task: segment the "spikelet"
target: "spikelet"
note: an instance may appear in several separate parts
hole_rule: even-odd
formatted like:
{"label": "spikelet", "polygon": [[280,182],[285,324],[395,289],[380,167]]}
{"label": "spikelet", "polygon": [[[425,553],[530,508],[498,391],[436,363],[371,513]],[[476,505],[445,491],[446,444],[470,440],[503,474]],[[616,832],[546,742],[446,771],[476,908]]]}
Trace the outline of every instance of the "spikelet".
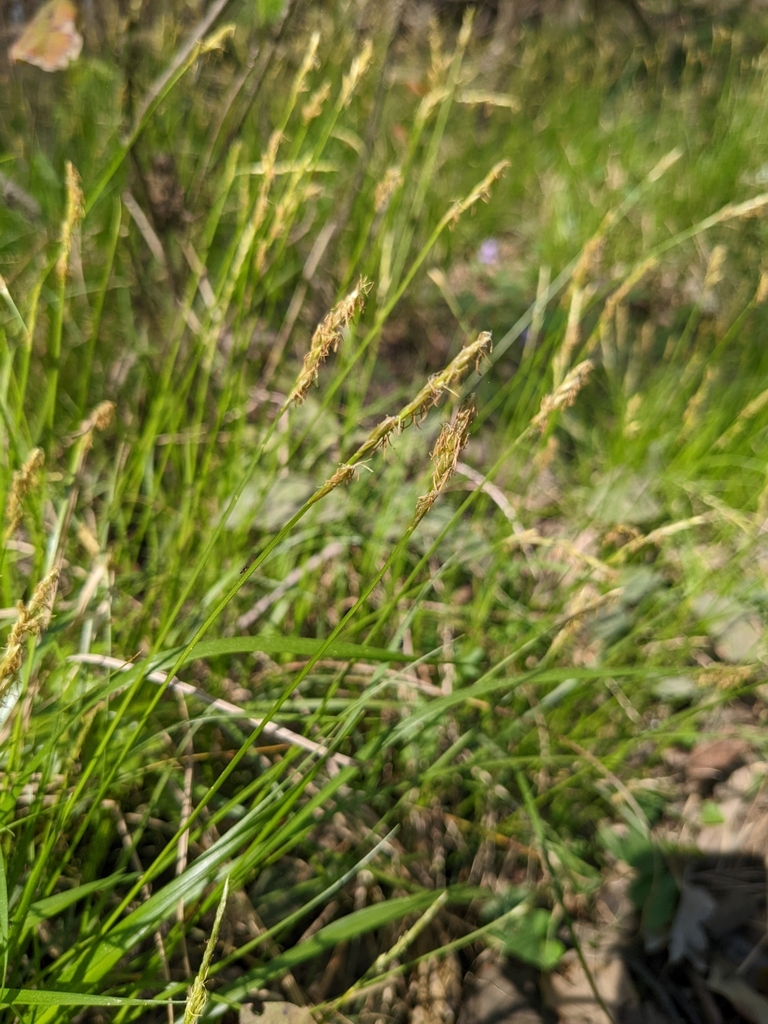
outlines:
{"label": "spikelet", "polygon": [[83,459],[91,449],[93,442],[93,435],[95,431],[103,431],[109,427],[114,420],[115,403],[107,400],[100,403],[96,406],[87,418],[82,421],[78,429],[72,437],[72,441],[80,438],[79,461]]}
{"label": "spikelet", "polygon": [[319,88],[314,91],[307,102],[302,108],[301,115],[302,122],[306,125],[319,116],[322,111],[324,105],[327,100],[331,90],[331,83],[327,79]]}
{"label": "spikelet", "polygon": [[[404,406],[397,415],[388,416],[375,427],[347,463],[343,464],[313,496],[313,502],[326,495],[338,485],[349,481],[354,475],[356,466],[369,454],[385,448],[392,434],[402,430],[411,423],[423,417],[440,400],[441,396],[463,377],[470,366],[477,365],[478,361],[486,356],[491,346],[491,332],[482,332],[476,340],[463,348],[446,368],[439,373],[432,376],[411,402]],[[452,473],[455,463],[450,460],[446,442],[436,445],[433,459],[440,455],[442,467],[449,461]],[[457,436],[463,436],[460,419],[458,413],[453,429]],[[472,416],[468,416],[463,432],[467,430]],[[430,500],[430,506],[436,500],[436,496]],[[456,456],[458,460],[459,446]]]}
{"label": "spikelet", "polygon": [[65,169],[67,197],[65,216],[62,223],[59,254],[56,265],[56,275],[61,283],[66,279],[70,252],[72,243],[72,232],[84,215],[84,199],[80,184],[79,175],[71,162],[67,160]]}
{"label": "spikelet", "polygon": [[455,472],[461,452],[466,446],[469,435],[469,428],[477,411],[473,394],[463,402],[452,421],[443,425],[430,457],[434,465],[431,491],[417,499],[416,519],[420,520],[432,507],[448,481]]}
{"label": "spikelet", "polygon": [[451,55],[443,53],[443,38],[439,22],[435,14],[430,17],[428,34],[430,54],[430,67],[427,75],[428,91],[432,93],[439,88],[451,62]]}
{"label": "spikelet", "polygon": [[491,332],[481,332],[476,340],[465,346],[444,370],[431,376],[414,398],[395,416],[389,416],[373,429],[366,440],[354,455],[353,460],[357,461],[370,452],[385,447],[390,436],[415,421],[422,421],[432,407],[437,405],[444,393],[451,391],[452,386],[462,379],[471,366],[477,367],[480,360],[486,357],[491,347]]}
{"label": "spikelet", "polygon": [[571,356],[580,343],[581,334],[580,329],[582,310],[584,303],[585,289],[574,282],[571,292],[568,317],[564,340],[552,361],[553,369],[553,379],[555,388],[563,381],[566,369],[570,362]]}
{"label": "spikelet", "polygon": [[509,160],[504,159],[495,164],[483,180],[471,190],[465,198],[455,201],[446,215],[448,222],[457,223],[462,214],[479,200],[487,202],[490,196],[490,187],[502,174],[510,164]]}
{"label": "spikelet", "polygon": [[683,433],[690,433],[696,426],[700,424],[707,400],[710,396],[720,374],[716,367],[708,366],[700,385],[688,402],[683,415]]}
{"label": "spikelet", "polygon": [[377,214],[381,212],[388,204],[391,197],[396,190],[403,183],[403,176],[401,168],[397,166],[392,166],[387,169],[382,178],[377,185],[374,194],[374,209]]}
{"label": "spikelet", "polygon": [[98,404],[93,411],[89,419],[89,422],[92,428],[100,432],[108,428],[113,421],[114,417],[115,404],[111,401],[106,400]]}
{"label": "spikelet", "polygon": [[212,957],[217,941],[228,897],[229,887],[229,876],[225,881],[221,898],[217,910],[212,930],[205,948],[201,964],[194,982],[189,992],[183,1018],[183,1024],[196,1024],[203,1012],[208,1001],[208,993],[206,985]]}
{"label": "spikelet", "polygon": [[705,275],[705,279],[703,288],[705,292],[709,291],[720,283],[723,278],[723,269],[727,252],[727,248],[723,245],[719,244],[714,247],[709,259]]}
{"label": "spikelet", "polygon": [[43,451],[33,447],[20,471],[14,473],[6,514],[7,524],[6,539],[12,536],[21,521],[23,513],[23,501],[35,482],[37,473],[44,463],[45,459]]}
{"label": "spikelet", "polygon": [[373,45],[371,40],[366,40],[360,52],[352,61],[349,72],[344,76],[338,104],[342,107],[348,106],[352,96],[360,81],[370,65],[373,53]]}
{"label": "spikelet", "polygon": [[570,371],[561,385],[557,387],[553,393],[544,397],[541,404],[540,410],[531,421],[530,427],[536,431],[543,430],[551,413],[562,408],[567,408],[573,405],[580,391],[586,383],[593,368],[593,363],[589,360],[584,360]]}
{"label": "spikelet", "polygon": [[311,385],[316,382],[320,367],[331,351],[336,351],[340,342],[342,330],[348,326],[352,319],[363,307],[366,295],[371,286],[370,282],[361,277],[352,292],[335,306],[315,330],[298,379],[286,402],[300,404],[304,399]]}
{"label": "spikelet", "polygon": [[55,593],[60,571],[57,565],[38,585],[31,599],[27,605],[22,602],[17,603],[18,617],[10,632],[4,654],[0,663],[0,700],[8,690],[12,677],[21,667],[23,659],[23,650],[27,637],[38,636],[42,630],[47,613]]}

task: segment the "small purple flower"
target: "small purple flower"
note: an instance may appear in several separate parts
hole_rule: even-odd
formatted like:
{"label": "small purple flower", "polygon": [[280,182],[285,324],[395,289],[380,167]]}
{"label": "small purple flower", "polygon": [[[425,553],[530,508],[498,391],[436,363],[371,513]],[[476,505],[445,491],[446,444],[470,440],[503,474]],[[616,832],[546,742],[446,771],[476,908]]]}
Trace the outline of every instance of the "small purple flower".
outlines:
{"label": "small purple flower", "polygon": [[497,239],[490,238],[483,241],[478,251],[477,258],[480,263],[487,266],[497,263],[499,259],[499,245]]}

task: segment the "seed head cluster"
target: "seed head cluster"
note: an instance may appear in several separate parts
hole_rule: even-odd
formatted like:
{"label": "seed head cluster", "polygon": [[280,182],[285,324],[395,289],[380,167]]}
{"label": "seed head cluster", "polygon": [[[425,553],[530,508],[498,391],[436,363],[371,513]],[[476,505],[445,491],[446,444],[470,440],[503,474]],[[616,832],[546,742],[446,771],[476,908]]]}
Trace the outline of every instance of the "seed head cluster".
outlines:
{"label": "seed head cluster", "polygon": [[474,396],[470,396],[460,407],[452,421],[443,425],[431,454],[434,469],[431,490],[425,495],[419,498],[415,516],[420,519],[431,509],[444,487],[455,471],[462,451],[468,442],[469,429],[476,412]]}
{"label": "seed head cluster", "polygon": [[19,602],[17,620],[10,632],[4,654],[0,663],[0,699],[4,696],[10,685],[13,676],[21,666],[23,658],[23,648],[28,637],[39,635],[43,627],[48,611],[49,606],[55,594],[60,570],[56,566],[38,585],[29,603]]}
{"label": "seed head cluster", "polygon": [[589,360],[584,360],[570,371],[560,386],[552,393],[543,398],[539,412],[533,418],[530,425],[535,430],[543,430],[551,413],[562,408],[567,408],[573,405],[580,391],[586,383],[593,368],[593,363]]}
{"label": "seed head cluster", "polygon": [[300,404],[304,400],[309,389],[317,380],[319,369],[331,351],[336,351],[340,342],[343,330],[348,326],[352,319],[364,306],[365,297],[372,284],[361,277],[353,291],[334,307],[317,327],[313,335],[308,353],[305,357],[302,369],[297,381],[288,399],[289,403]]}
{"label": "seed head cluster", "polygon": [[23,513],[23,501],[35,482],[38,471],[44,463],[44,452],[38,448],[33,448],[21,469],[14,473],[6,514],[8,524],[7,528],[6,537],[12,536],[21,521]]}

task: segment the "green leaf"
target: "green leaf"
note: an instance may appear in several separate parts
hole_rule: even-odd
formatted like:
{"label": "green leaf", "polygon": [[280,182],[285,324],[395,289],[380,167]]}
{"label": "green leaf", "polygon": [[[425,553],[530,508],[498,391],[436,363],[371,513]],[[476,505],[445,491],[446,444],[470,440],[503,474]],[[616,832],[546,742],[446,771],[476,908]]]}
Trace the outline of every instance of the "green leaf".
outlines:
{"label": "green leaf", "polygon": [[557,940],[549,937],[551,916],[550,912],[544,909],[533,909],[521,917],[507,917],[497,928],[492,927],[489,932],[500,941],[505,953],[516,957],[526,962],[533,964],[543,970],[553,970],[566,950],[564,945]]}
{"label": "green leaf", "polygon": [[[170,1000],[127,998],[65,991],[14,989],[0,990],[0,1006],[26,1005],[43,1007],[70,1006],[149,1006],[166,1005]],[[184,1001],[171,1001],[182,1005]]]}
{"label": "green leaf", "polygon": [[[109,974],[127,951],[153,932],[164,919],[174,913],[181,897],[188,904],[197,899],[214,879],[222,864],[236,855],[239,849],[250,840],[264,818],[265,808],[260,802],[189,866],[185,872],[156,892],[114,927],[95,948],[87,950],[82,959],[70,965],[63,973],[62,980],[66,981],[79,974],[84,984],[96,984]],[[341,770],[324,788],[324,797],[329,800],[338,788],[348,783],[357,770],[350,768]],[[38,1023],[55,1018],[43,1016]],[[274,813],[274,806],[266,812]]]}
{"label": "green leaf", "polygon": [[23,925],[25,931],[41,922],[62,912],[78,901],[96,892],[102,893],[112,888],[120,882],[129,882],[136,878],[135,874],[116,873],[106,878],[83,884],[37,901],[31,905]]}
{"label": "green leaf", "polygon": [[[210,641],[198,644],[191,650],[186,661],[211,658],[238,653],[292,654],[313,656],[326,642],[311,638],[273,636],[260,634],[255,636],[244,636]],[[412,662],[418,659],[402,652],[356,644],[334,641],[325,648],[322,654],[326,657],[342,660]]]}
{"label": "green leaf", "polygon": [[225,995],[230,999],[241,998],[254,988],[259,988],[270,980],[283,974],[300,964],[319,955],[344,941],[357,939],[361,935],[414,913],[422,913],[441,895],[441,891],[426,891],[411,896],[393,899],[363,908],[329,924],[307,940],[271,959],[268,963],[253,969],[240,977],[237,981],[221,989],[219,994]]}

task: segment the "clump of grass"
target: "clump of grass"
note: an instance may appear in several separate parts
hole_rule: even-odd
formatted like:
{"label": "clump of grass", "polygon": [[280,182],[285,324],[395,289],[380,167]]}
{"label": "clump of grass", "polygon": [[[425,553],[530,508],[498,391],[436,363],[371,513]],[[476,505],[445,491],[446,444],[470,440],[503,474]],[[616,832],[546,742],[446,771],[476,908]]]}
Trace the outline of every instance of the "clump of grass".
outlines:
{"label": "clump of grass", "polygon": [[[721,34],[691,51],[684,80],[672,90],[651,53],[641,69],[618,33],[599,41],[525,33],[517,62],[484,70],[470,15],[454,35],[433,23],[425,44],[372,15],[363,38],[331,5],[302,23],[259,24],[256,7],[219,26],[204,18],[184,41],[173,25],[130,70],[85,59],[62,80],[72,102],[39,103],[51,131],[19,142],[10,120],[0,121],[8,172],[37,204],[0,212],[2,484],[6,499],[2,586],[9,627],[3,661],[0,931],[10,1006],[34,1006],[35,1021],[69,1020],[88,1006],[112,1006],[120,1020],[144,1018],[187,996],[195,961],[204,958],[186,1013],[209,1019],[284,978],[294,1001],[408,1017],[407,977],[421,956],[451,942],[469,958],[487,941],[501,941],[547,967],[558,959],[557,908],[600,884],[599,826],[607,820],[664,820],[666,796],[631,783],[665,746],[690,742],[707,711],[752,694],[764,675],[758,651],[718,666],[720,643],[697,598],[737,601],[740,615],[764,615],[759,565],[766,485],[764,308],[762,196],[754,186],[765,158],[763,89],[736,35]],[[173,150],[188,213],[178,224],[154,222],[145,182],[157,154]],[[659,680],[686,673],[693,685],[686,703],[660,697]],[[465,908],[474,930],[452,936],[445,903]],[[321,966],[316,955],[347,942],[361,955]],[[98,137],[75,100],[94,95]],[[248,935],[228,919],[226,884]],[[482,242],[501,256],[491,265],[476,258]],[[238,634],[256,608],[259,633]]]}

